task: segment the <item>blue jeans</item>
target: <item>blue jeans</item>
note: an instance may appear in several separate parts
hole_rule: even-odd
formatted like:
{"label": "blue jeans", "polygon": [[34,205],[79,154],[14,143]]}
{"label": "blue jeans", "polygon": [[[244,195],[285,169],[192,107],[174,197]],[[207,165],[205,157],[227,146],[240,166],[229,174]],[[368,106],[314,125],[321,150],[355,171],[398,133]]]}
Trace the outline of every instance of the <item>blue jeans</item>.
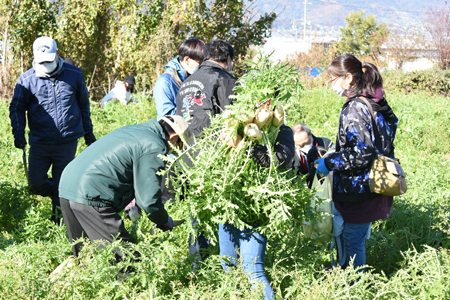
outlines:
{"label": "blue jeans", "polygon": [[249,275],[253,285],[256,285],[259,281],[263,286],[265,299],[274,299],[274,293],[266,276],[264,270],[264,259],[267,241],[266,237],[254,231],[254,228],[247,228],[242,231],[230,224],[219,224],[219,237],[220,255],[229,257],[230,263],[222,261],[222,266],[226,272],[231,267],[236,266],[238,260],[238,256],[237,252],[238,248],[242,258],[243,270]]}
{"label": "blue jeans", "polygon": [[[35,194],[43,196],[48,196],[52,198],[52,209],[54,216],[56,212],[56,207],[60,206],[58,191],[59,182],[62,173],[67,164],[75,157],[77,146],[77,139],[66,143],[53,145],[41,144],[34,144],[30,145],[28,161],[29,166],[28,171],[30,190]],[[47,173],[50,167],[52,165],[52,178],[48,178]]]}
{"label": "blue jeans", "polygon": [[[372,223],[354,224],[345,222],[343,232],[344,247],[346,252],[346,260],[344,268],[348,266],[351,259],[354,259],[353,264],[354,268],[360,267],[366,264],[365,241],[368,230]],[[361,268],[361,272],[365,272],[365,268]]]}

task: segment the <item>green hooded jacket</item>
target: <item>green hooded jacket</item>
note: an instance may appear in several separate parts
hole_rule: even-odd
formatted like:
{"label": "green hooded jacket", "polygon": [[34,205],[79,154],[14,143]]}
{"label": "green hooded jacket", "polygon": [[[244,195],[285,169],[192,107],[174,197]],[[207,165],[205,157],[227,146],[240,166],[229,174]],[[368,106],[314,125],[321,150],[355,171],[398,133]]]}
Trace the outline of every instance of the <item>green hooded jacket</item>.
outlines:
{"label": "green hooded jacket", "polygon": [[168,147],[162,127],[154,118],[147,122],[142,124],[126,126],[115,130],[104,136],[88,147],[71,162],[66,167],[62,174],[59,186],[59,196],[66,199],[77,203],[101,207],[114,207],[118,213],[135,198],[138,205],[149,214],[149,218],[158,225],[164,225],[168,220],[168,215],[161,201],[161,177],[155,173],[165,168],[165,163],[158,155],[167,155]]}

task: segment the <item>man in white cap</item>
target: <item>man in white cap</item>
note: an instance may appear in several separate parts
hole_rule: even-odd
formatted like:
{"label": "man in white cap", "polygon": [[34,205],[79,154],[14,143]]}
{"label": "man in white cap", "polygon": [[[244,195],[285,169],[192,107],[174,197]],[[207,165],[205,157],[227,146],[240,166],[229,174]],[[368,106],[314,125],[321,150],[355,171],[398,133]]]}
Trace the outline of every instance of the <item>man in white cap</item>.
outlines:
{"label": "man in white cap", "polygon": [[[28,119],[30,149],[29,154],[28,184],[31,191],[39,195],[52,197],[53,211],[53,221],[60,223],[56,209],[59,205],[58,186],[61,174],[66,165],[74,158],[76,151],[78,138],[84,136],[85,141],[88,146],[95,141],[90,114],[89,95],[82,72],[79,68],[63,62],[59,55],[56,43],[52,38],[44,36],[36,39],[33,44],[33,51],[34,59],[32,68],[19,77],[10,106],[10,116],[15,147],[25,150],[27,143],[25,136],[25,130]],[[47,172],[52,165],[52,178],[48,178]]]}
{"label": "man in white cap", "polygon": [[[134,239],[125,228],[122,219],[118,213],[124,209],[134,198],[139,207],[145,211],[150,219],[163,231],[172,230],[174,225],[172,218],[168,216],[161,199],[161,176],[157,173],[165,168],[165,162],[159,155],[166,155],[172,152],[173,147],[180,149],[191,139],[192,134],[186,121],[181,116],[166,116],[158,121],[152,119],[142,124],[126,126],[115,130],[99,139],[96,143],[86,149],[80,154],[67,166],[62,175],[59,190],[61,207],[69,238],[71,243],[83,236],[93,241],[101,241],[112,242],[116,237],[126,243],[134,243]],[[73,245],[73,255],[77,257],[82,244]],[[116,259],[120,260],[121,252],[116,249]]]}

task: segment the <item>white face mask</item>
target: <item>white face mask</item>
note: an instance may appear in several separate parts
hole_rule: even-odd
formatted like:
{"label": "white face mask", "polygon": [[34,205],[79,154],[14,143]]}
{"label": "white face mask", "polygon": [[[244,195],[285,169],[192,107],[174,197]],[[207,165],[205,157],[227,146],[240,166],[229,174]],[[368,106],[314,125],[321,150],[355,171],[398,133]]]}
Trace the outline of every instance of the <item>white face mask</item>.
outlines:
{"label": "white face mask", "polygon": [[306,155],[307,155],[309,151],[312,147],[313,146],[313,142],[310,142],[312,143],[308,145],[298,149],[302,152]]}
{"label": "white face mask", "polygon": [[40,73],[51,74],[57,67],[57,63],[55,59],[53,62],[37,63],[35,63],[34,68],[38,70]]}
{"label": "white face mask", "polygon": [[342,78],[342,77],[338,79],[337,78],[336,82],[332,83],[332,88],[334,92],[338,95],[342,97],[348,97],[348,89],[343,89],[340,83],[340,81]]}
{"label": "white face mask", "polygon": [[335,82],[337,83],[333,83],[332,86],[333,91],[338,95],[342,97],[345,96],[346,90],[344,90],[341,86],[339,82]]}
{"label": "white face mask", "polygon": [[191,70],[187,70],[187,74],[188,73],[191,75],[196,72],[199,68],[197,65],[196,67],[195,67]]}
{"label": "white face mask", "polygon": [[[188,74],[192,75],[194,73],[199,69],[199,66],[195,66],[194,68],[190,69],[188,69],[186,70]],[[194,61],[193,59],[189,58],[189,59],[193,65],[192,61]]]}
{"label": "white face mask", "polygon": [[128,102],[131,98],[132,96],[132,93],[127,91],[125,95],[126,102],[127,100]]}

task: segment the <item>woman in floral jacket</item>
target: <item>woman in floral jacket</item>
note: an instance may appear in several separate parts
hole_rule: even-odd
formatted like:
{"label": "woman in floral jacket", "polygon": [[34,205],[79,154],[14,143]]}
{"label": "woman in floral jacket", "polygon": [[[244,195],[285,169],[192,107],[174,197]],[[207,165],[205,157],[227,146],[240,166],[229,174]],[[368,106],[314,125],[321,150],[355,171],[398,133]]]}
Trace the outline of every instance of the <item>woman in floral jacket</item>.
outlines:
{"label": "woman in floral jacket", "polygon": [[[382,78],[378,70],[373,64],[360,62],[357,58],[350,54],[343,54],[334,59],[328,70],[330,75],[333,89],[339,96],[347,97],[346,101],[342,108],[339,121],[339,129],[336,144],[336,152],[329,155],[323,159],[317,160],[318,166],[318,172],[327,175],[330,171],[334,171],[333,194],[333,200],[335,208],[342,217],[340,226],[341,232],[334,232],[337,237],[343,244],[343,253],[338,253],[341,258],[341,265],[344,269],[353,260],[353,266],[364,272],[366,261],[364,242],[370,232],[371,222],[390,217],[393,201],[393,197],[376,194],[371,192],[369,186],[369,172],[373,159],[379,154],[394,158],[394,141],[398,120],[384,97],[382,86]],[[374,113],[375,123],[366,104],[358,97],[365,97],[371,105]]]}

